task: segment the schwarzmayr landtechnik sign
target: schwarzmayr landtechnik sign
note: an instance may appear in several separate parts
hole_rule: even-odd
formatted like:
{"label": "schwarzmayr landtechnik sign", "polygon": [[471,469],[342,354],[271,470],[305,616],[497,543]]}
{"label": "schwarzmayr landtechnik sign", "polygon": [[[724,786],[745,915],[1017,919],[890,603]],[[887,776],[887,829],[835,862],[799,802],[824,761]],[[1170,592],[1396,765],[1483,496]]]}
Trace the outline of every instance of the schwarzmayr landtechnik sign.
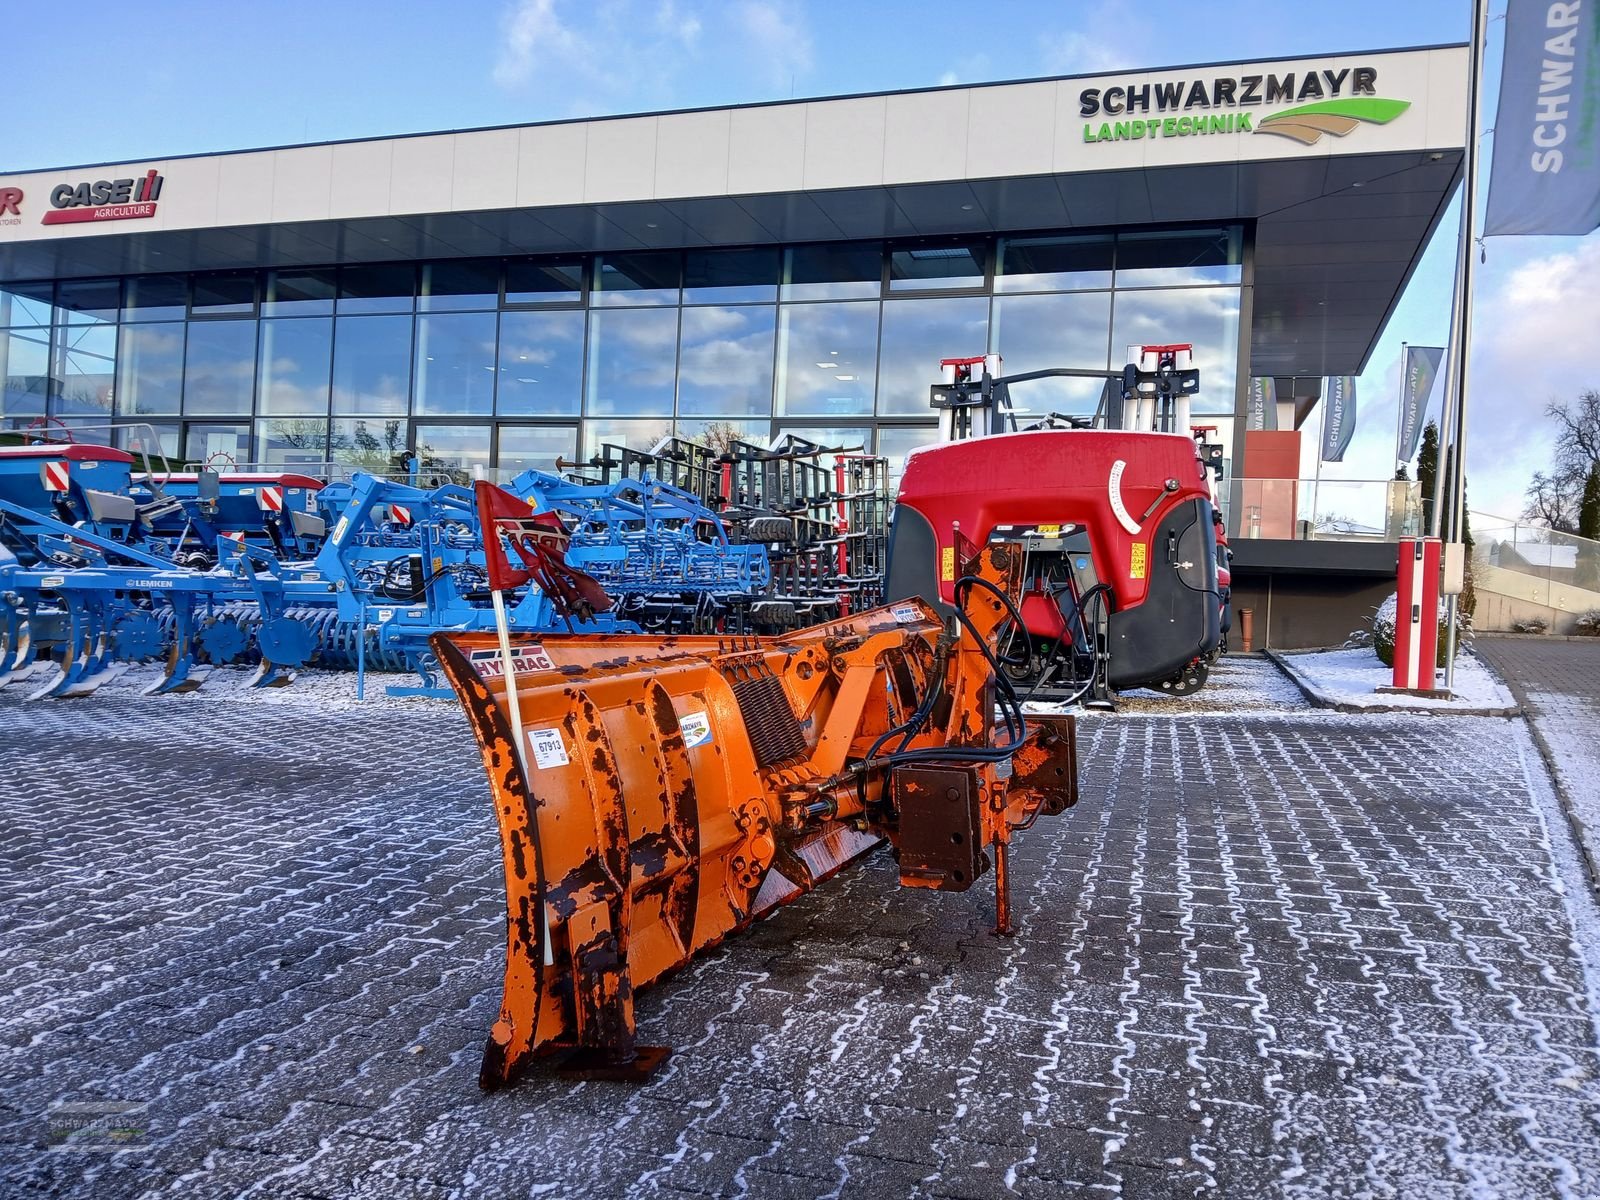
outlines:
{"label": "schwarzmayr landtechnik sign", "polygon": [[[1337,70],[1309,70],[1270,74],[1219,75],[1210,78],[1084,89],[1079,94],[1080,116],[1116,118],[1083,124],[1083,140],[1088,143],[1240,133],[1270,133],[1311,145],[1325,134],[1342,137],[1364,123],[1386,124],[1408,108],[1410,102],[1381,98],[1376,93],[1378,70],[1364,66]],[[1264,116],[1250,109],[1283,104],[1296,106]]]}

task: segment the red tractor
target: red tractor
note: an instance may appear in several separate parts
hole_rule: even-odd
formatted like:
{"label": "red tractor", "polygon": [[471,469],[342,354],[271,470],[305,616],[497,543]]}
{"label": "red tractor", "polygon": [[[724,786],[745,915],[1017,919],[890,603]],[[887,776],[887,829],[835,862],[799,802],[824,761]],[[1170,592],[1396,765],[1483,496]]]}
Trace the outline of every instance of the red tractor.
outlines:
{"label": "red tractor", "polygon": [[[1222,645],[1225,602],[1219,581],[1219,531],[1208,472],[1187,429],[1187,400],[1198,379],[1173,347],[1154,347],[1108,384],[1100,418],[1112,428],[1048,427],[1004,431],[1016,418],[1006,385],[1053,374],[1108,376],[1103,372],[1040,372],[1004,379],[976,368],[982,360],[958,360],[934,392],[934,407],[945,411],[947,435],[990,433],[914,451],[906,461],[891,535],[887,587],[890,600],[918,595],[949,609],[964,563],[989,541],[1021,542],[1026,553],[1020,627],[1009,628],[1002,643],[1007,674],[1025,698],[1110,704],[1112,692],[1141,686],[1183,694],[1201,687]],[[1129,411],[1134,429],[1120,428]]]}

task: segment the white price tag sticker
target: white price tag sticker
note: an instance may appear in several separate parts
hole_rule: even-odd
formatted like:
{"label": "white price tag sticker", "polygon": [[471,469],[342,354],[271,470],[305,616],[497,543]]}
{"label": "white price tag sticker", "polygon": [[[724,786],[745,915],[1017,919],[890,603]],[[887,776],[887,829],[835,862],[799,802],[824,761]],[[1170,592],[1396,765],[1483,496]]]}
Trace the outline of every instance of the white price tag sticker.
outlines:
{"label": "white price tag sticker", "polygon": [[686,713],[680,717],[679,721],[686,748],[710,744],[713,740],[709,720],[705,711]]}
{"label": "white price tag sticker", "polygon": [[544,769],[569,765],[569,760],[560,731],[556,728],[531,730],[527,735],[537,768]]}

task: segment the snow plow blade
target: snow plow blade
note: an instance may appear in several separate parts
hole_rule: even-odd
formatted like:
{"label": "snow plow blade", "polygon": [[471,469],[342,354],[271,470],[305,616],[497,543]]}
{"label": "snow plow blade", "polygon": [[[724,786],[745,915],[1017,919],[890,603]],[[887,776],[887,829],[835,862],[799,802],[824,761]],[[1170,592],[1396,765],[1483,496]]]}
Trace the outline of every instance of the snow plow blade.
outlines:
{"label": "snow plow blade", "polygon": [[[1020,554],[994,544],[968,563],[959,619],[912,600],[779,637],[511,635],[504,644],[491,633],[440,633],[431,640],[440,665],[469,714],[488,776],[500,832],[508,906],[506,967],[501,1012],[486,1045],[479,1083],[487,1090],[508,1082],[538,1057],[566,1053],[565,1070],[609,1078],[643,1078],[669,1051],[635,1043],[634,993],[888,840],[895,845],[903,885],[959,891],[993,869],[1000,932],[1010,932],[1006,848],[1013,831],[1075,803],[1078,784],[1072,718],[1023,719],[1005,678],[994,670],[994,644],[1017,589]],[[996,700],[1007,720],[996,727]]]}

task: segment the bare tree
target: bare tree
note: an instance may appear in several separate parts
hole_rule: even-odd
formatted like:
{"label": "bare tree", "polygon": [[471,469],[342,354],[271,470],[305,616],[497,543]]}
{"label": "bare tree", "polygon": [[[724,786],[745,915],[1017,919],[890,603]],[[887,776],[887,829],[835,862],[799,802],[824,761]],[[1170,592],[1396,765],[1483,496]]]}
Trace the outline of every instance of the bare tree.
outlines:
{"label": "bare tree", "polygon": [[1556,531],[1570,533],[1576,530],[1577,497],[1559,476],[1559,472],[1535,472],[1526,493],[1527,501],[1523,513],[1525,519],[1544,524]]}
{"label": "bare tree", "polygon": [[1575,532],[1579,505],[1587,476],[1600,465],[1600,391],[1586,389],[1572,402],[1551,402],[1545,413],[1557,426],[1555,453],[1551,471],[1536,473],[1528,488],[1524,518],[1541,521],[1562,532]]}

